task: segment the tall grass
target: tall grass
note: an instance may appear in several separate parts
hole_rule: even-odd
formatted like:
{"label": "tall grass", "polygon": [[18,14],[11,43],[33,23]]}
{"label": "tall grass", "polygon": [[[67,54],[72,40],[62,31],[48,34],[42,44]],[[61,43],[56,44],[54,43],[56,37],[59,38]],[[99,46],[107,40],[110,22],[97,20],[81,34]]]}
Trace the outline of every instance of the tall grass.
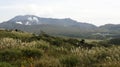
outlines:
{"label": "tall grass", "polygon": [[[100,46],[92,47],[91,49],[87,48],[77,47],[71,47],[70,48],[71,44],[67,44],[68,47],[58,46],[51,45],[50,43],[43,40],[34,41],[28,42],[24,42],[19,39],[7,38],[1,38],[0,41],[0,65],[4,65],[2,66],[4,67],[5,64],[9,66],[24,67],[120,67],[120,46],[116,46],[106,47]],[[1,62],[5,62],[6,63],[1,63]]]}

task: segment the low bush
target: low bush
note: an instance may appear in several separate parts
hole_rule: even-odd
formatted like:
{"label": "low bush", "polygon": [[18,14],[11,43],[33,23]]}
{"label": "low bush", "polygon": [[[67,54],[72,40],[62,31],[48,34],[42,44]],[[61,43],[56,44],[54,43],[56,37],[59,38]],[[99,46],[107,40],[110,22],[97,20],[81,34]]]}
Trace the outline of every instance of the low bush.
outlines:
{"label": "low bush", "polygon": [[63,66],[68,67],[76,67],[77,66],[79,62],[79,58],[76,56],[67,56],[62,58],[61,57],[60,62],[61,62]]}
{"label": "low bush", "polygon": [[36,49],[23,49],[22,52],[23,56],[27,58],[32,58],[30,57],[35,58],[36,58],[36,59],[41,57],[42,55],[42,50]]}
{"label": "low bush", "polygon": [[6,49],[1,51],[0,52],[0,61],[14,61],[18,59],[19,57],[19,60],[22,55],[21,51],[19,50],[10,49]]}
{"label": "low bush", "polygon": [[0,62],[0,67],[15,67],[10,64],[6,62]]}

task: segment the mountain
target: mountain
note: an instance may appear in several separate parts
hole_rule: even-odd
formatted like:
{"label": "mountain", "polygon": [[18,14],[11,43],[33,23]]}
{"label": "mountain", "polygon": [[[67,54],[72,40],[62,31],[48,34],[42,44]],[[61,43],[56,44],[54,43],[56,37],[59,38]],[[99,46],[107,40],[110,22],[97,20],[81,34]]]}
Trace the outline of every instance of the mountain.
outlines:
{"label": "mountain", "polygon": [[105,25],[99,27],[101,28],[111,30],[120,30],[120,24],[107,24]]}
{"label": "mountain", "polygon": [[120,24],[108,24],[98,27],[101,29],[107,30],[107,32],[111,33],[115,33],[120,34]]}
{"label": "mountain", "polygon": [[14,23],[24,25],[30,25],[41,24],[39,21],[39,17],[35,16],[30,15],[32,16],[27,15],[25,16],[17,16],[13,18],[6,22],[8,22],[14,24]]}
{"label": "mountain", "polygon": [[[109,24],[98,27],[92,24],[80,22],[74,20],[70,18],[59,19],[53,18],[46,18],[40,17],[33,15],[21,15],[17,16],[7,21],[0,24],[1,29],[2,28],[11,29],[17,29],[25,31],[34,33],[39,34],[41,30],[42,31],[43,31],[47,33],[52,35],[67,36],[77,37],[90,38],[94,38],[98,37],[98,32],[99,34],[100,32],[100,36],[99,37],[103,37],[103,35],[110,34],[119,34],[120,32],[119,33],[120,29],[120,25],[117,25]],[[102,32],[102,36],[101,35]]]}
{"label": "mountain", "polygon": [[86,34],[93,32],[94,32],[94,31],[97,27],[95,25],[87,23],[80,22],[73,20],[69,18],[60,19],[52,18],[44,18],[32,15],[23,15],[25,16],[20,15],[18,16],[17,16],[7,21],[0,24],[1,29],[2,28],[9,29],[17,29],[25,31],[34,33],[39,34],[41,30],[42,31],[43,31],[49,34],[53,35],[68,36],[82,37]]}
{"label": "mountain", "polygon": [[61,19],[45,18],[43,18],[32,15],[25,15],[23,16],[17,16],[9,20],[4,24],[6,24],[10,23],[11,24],[15,24],[28,25],[39,25],[43,24],[56,25],[63,26],[68,27],[66,26],[76,27],[77,26],[78,27],[85,28],[89,27],[87,28],[94,28],[97,26],[90,24],[86,23],[78,22],[69,18]]}

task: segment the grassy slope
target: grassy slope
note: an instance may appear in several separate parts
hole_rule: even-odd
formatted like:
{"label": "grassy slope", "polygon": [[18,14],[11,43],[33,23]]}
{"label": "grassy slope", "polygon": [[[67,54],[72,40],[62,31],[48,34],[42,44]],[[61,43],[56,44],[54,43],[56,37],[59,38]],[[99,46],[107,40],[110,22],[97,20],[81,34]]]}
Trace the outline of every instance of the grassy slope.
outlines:
{"label": "grassy slope", "polygon": [[25,32],[24,33],[20,31],[18,32],[14,31],[10,31],[0,30],[0,38],[5,37],[31,37],[32,35],[32,34]]}
{"label": "grassy slope", "polygon": [[[0,51],[0,67],[120,67],[120,46],[111,46],[107,47],[101,46],[92,46],[92,48],[87,48],[91,45],[85,44],[81,44],[81,46],[76,46],[76,42],[80,41],[75,39],[69,38],[65,38],[55,37],[44,34],[43,34],[39,36],[35,36],[31,34],[23,32],[9,31],[0,31]],[[95,45],[97,44],[99,43],[95,43]],[[26,39],[23,38],[25,37]]]}

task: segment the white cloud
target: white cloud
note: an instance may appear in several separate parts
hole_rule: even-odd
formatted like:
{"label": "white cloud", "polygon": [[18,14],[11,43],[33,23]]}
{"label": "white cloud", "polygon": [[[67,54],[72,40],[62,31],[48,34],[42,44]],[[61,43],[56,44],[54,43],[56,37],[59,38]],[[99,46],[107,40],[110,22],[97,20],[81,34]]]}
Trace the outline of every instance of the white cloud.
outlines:
{"label": "white cloud", "polygon": [[49,17],[60,18],[64,18],[69,17],[79,21],[92,23],[98,25],[102,25],[108,23],[113,23],[117,24],[120,23],[119,18],[120,20],[120,3],[119,5],[120,1],[118,0],[12,0],[14,1],[9,1],[3,2],[6,4],[0,3],[0,11],[1,17],[0,15],[1,20],[0,21],[7,20],[17,15],[32,14],[43,17]]}

